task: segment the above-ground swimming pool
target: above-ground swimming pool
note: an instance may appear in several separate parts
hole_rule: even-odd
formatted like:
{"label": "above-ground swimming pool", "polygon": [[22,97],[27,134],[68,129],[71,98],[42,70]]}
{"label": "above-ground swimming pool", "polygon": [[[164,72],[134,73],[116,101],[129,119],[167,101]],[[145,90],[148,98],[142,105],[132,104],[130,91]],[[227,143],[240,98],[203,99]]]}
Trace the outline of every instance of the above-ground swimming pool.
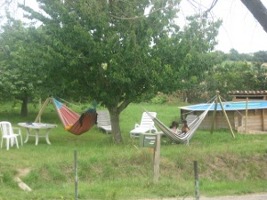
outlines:
{"label": "above-ground swimming pool", "polygon": [[[249,101],[248,102],[244,101],[235,101],[222,102],[222,103],[224,110],[229,111],[247,110],[258,109],[267,109],[267,101],[263,100],[259,100],[255,101]],[[181,110],[196,111],[205,111],[209,107],[211,103],[202,103],[204,104],[199,104],[186,106],[180,107]],[[220,104],[221,103],[217,103],[217,107],[216,110],[220,111],[222,108]],[[215,103],[210,109],[210,110],[214,110],[215,108]]]}
{"label": "above-ground swimming pool", "polygon": [[[248,133],[250,131],[254,132],[256,131],[267,132],[267,100],[251,100],[249,101],[234,101],[222,102],[223,109],[220,104],[221,103],[217,103],[216,115],[214,119],[215,104],[211,107],[205,118],[201,123],[200,128],[205,129],[210,129],[211,125],[215,123],[215,129],[228,128],[229,126],[226,120],[226,118],[222,111],[225,110],[230,123],[233,129],[239,132],[244,132]],[[198,116],[206,110],[207,110],[212,103],[201,103],[203,104],[198,104],[180,107],[181,115],[180,115],[184,120],[190,115],[196,115]]]}

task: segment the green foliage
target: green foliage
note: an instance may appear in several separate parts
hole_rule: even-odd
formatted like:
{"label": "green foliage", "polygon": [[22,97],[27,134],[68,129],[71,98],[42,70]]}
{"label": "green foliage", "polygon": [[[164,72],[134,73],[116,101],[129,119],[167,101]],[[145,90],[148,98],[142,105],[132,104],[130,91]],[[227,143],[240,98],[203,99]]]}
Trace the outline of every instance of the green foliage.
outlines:
{"label": "green foliage", "polygon": [[34,27],[26,27],[19,21],[9,18],[7,23],[3,27],[3,32],[0,36],[0,41],[4,48],[0,52],[0,82],[1,100],[20,100],[22,103],[21,114],[27,116],[27,105],[29,101],[33,101],[38,98],[49,96],[56,87],[55,83],[48,81],[49,79],[46,67],[50,64],[53,56],[53,62],[56,57],[52,53],[44,44],[43,34],[41,30]]}
{"label": "green foliage", "polygon": [[256,52],[255,51],[254,56],[255,59],[253,59],[257,62],[264,62],[262,63],[267,62],[267,51],[258,51],[260,52]]}
{"label": "green foliage", "polygon": [[207,16],[193,16],[188,19],[188,24],[183,31],[180,31],[179,34],[175,34],[170,38],[166,38],[159,43],[160,48],[155,54],[160,57],[164,67],[165,67],[166,77],[164,77],[164,81],[162,89],[163,92],[168,93],[179,90],[183,92],[186,99],[191,102],[199,100],[206,88],[201,85],[205,80],[205,74],[216,64],[221,62],[221,60],[217,53],[211,52],[216,44],[216,40],[215,40],[221,21],[215,21],[215,22],[208,20]]}
{"label": "green foliage", "polygon": [[[24,28],[21,23],[17,22],[12,22],[4,27],[4,31],[1,35],[1,43],[3,44],[4,48],[0,55],[1,57],[1,74],[0,72],[1,80],[1,84],[0,84],[2,92],[7,98],[7,93],[12,97],[16,97],[19,99],[24,98],[20,96],[30,95],[34,90],[34,85],[38,84],[38,80],[37,73],[38,72],[37,68],[34,68],[35,64],[33,60],[35,60],[26,55],[29,54],[32,49],[31,48],[29,37],[26,36],[31,32]],[[28,58],[23,58],[26,56]]]}
{"label": "green foliage", "polygon": [[153,98],[151,99],[151,103],[154,104],[163,104],[167,102],[167,96],[163,94],[160,93],[158,94]]}
{"label": "green foliage", "polygon": [[236,50],[235,49],[231,49],[229,53],[228,55],[227,53],[227,59],[231,60],[232,61],[244,61],[253,62],[262,63],[267,62],[267,52],[265,51],[259,51],[252,54],[248,54],[240,53]]}
{"label": "green foliage", "polygon": [[244,61],[235,61],[237,62],[230,61],[226,61],[213,67],[213,69],[207,75],[206,79],[207,91],[213,92],[219,90],[223,97],[227,98],[228,91],[239,90],[264,90],[266,83],[266,77],[265,70],[264,66],[259,65],[259,63],[251,63]]}
{"label": "green foliage", "polygon": [[[156,20],[153,16],[147,18],[143,17],[144,10],[149,3],[145,1],[123,2],[90,1],[90,5],[85,1],[73,2],[67,1],[63,3],[60,1],[43,1],[43,8],[50,18],[38,15],[37,13],[31,14],[36,18],[42,21],[44,28],[48,35],[52,30],[53,34],[49,46],[64,55],[64,63],[60,70],[60,74],[65,74],[64,79],[68,79],[70,89],[79,87],[79,96],[89,96],[109,107],[114,107],[120,102],[131,101],[146,91],[151,91],[153,82],[160,78],[158,70],[160,66],[158,60],[149,56],[150,46],[154,36],[156,38],[164,26],[169,26],[164,20],[160,21]],[[152,14],[163,18],[163,14],[169,10],[162,9],[163,13]],[[164,4],[158,5],[156,4],[152,10],[157,9]],[[133,20],[131,16],[141,16]],[[123,15],[127,13],[127,18]],[[157,30],[154,25],[158,26]]]}

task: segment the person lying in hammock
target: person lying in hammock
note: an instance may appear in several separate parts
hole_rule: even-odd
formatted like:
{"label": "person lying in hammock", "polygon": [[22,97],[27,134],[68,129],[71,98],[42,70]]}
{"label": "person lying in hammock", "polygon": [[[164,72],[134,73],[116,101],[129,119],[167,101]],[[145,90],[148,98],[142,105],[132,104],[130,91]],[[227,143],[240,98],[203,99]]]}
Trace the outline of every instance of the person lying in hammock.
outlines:
{"label": "person lying in hammock", "polygon": [[176,121],[172,121],[172,122],[169,128],[175,133],[179,133],[182,131],[180,130],[179,130],[178,126],[179,128],[179,123]]}
{"label": "person lying in hammock", "polygon": [[181,121],[183,122],[183,126],[181,130],[182,133],[187,133],[190,129],[187,124],[187,121],[185,120]]}

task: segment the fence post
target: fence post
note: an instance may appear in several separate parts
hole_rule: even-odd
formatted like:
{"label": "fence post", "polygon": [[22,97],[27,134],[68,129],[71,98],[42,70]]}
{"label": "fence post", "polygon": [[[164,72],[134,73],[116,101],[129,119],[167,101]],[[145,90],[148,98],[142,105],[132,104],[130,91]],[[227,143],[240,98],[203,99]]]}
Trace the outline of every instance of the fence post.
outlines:
{"label": "fence post", "polygon": [[160,171],[160,139],[161,135],[158,133],[157,132],[154,150],[153,163],[153,171],[154,169],[153,177],[154,175],[153,179],[154,183],[155,183],[159,181]]}
{"label": "fence post", "polygon": [[77,150],[75,150],[74,153],[74,166],[75,180],[75,200],[78,200],[78,180],[77,165]]}
{"label": "fence post", "polygon": [[194,161],[194,170],[195,184],[195,199],[198,200],[199,200],[199,185],[198,170],[198,165],[197,161]]}

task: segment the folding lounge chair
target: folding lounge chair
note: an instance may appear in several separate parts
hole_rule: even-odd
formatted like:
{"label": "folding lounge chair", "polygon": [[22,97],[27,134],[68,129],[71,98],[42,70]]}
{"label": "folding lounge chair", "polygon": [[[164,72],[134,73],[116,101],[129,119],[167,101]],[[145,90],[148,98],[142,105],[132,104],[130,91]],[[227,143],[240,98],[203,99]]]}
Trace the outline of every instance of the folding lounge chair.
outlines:
{"label": "folding lounge chair", "polygon": [[110,117],[109,112],[107,110],[103,110],[101,111],[97,111],[97,127],[107,133],[110,133],[112,131]]}
{"label": "folding lounge chair", "polygon": [[[145,112],[143,112],[140,124],[135,124],[135,128],[134,129],[130,131],[130,137],[140,137],[138,136],[142,133],[153,132],[157,132],[157,130],[155,126],[154,127],[154,122],[152,118]],[[156,117],[157,113],[155,112],[149,112],[150,115],[154,117]]]}

